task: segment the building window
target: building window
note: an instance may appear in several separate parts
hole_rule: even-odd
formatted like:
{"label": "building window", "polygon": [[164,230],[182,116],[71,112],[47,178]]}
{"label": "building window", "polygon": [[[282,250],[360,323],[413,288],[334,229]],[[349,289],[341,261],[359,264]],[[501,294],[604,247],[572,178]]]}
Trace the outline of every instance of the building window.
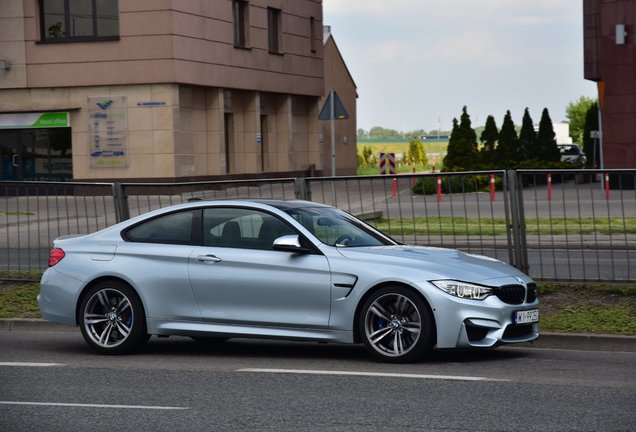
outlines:
{"label": "building window", "polygon": [[312,53],[316,53],[317,49],[316,38],[316,28],[315,19],[312,15],[309,22],[310,28],[310,49]]}
{"label": "building window", "polygon": [[268,6],[268,48],[270,53],[281,53],[281,9],[269,8]]}
{"label": "building window", "polygon": [[46,41],[75,41],[98,40],[109,40],[118,39],[119,33],[119,23],[118,0],[41,0],[41,40]]}
{"label": "building window", "polygon": [[244,48],[248,47],[249,12],[249,2],[245,0],[233,0],[232,4],[233,22],[234,44],[235,47]]}

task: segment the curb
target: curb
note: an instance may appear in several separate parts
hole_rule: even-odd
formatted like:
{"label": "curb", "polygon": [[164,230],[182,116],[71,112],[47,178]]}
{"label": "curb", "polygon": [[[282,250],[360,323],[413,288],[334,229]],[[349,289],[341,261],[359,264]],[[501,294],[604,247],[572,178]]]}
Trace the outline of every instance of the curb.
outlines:
{"label": "curb", "polygon": [[626,335],[574,333],[541,332],[538,340],[529,343],[514,345],[514,346],[526,348],[540,348],[570,350],[595,351],[630,352],[636,352],[636,336]]}
{"label": "curb", "polygon": [[[636,352],[636,336],[620,335],[598,334],[542,332],[538,340],[529,343],[510,345],[521,348],[538,348],[572,350],[593,351]],[[70,326],[35,318],[25,318],[23,319],[0,319],[0,332],[47,332],[68,333],[79,332],[78,327]]]}
{"label": "curb", "polygon": [[0,319],[0,332],[8,332],[12,331],[17,332],[72,332],[80,331],[78,327],[69,326],[48,321],[36,318],[10,318],[6,319]]}

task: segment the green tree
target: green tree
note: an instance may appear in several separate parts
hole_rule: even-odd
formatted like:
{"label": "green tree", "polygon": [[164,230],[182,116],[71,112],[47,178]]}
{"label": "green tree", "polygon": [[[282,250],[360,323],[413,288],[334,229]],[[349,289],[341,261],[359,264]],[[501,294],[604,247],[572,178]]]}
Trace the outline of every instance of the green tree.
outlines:
{"label": "green tree", "polygon": [[516,167],[521,160],[521,155],[518,137],[509,109],[504,117],[504,118],[499,135],[498,144],[495,153],[495,159],[500,168],[504,168],[506,169]]}
{"label": "green tree", "polygon": [[364,163],[364,166],[368,166],[372,159],[373,153],[371,148],[366,146],[364,146],[362,150],[362,155]]}
{"label": "green tree", "polygon": [[480,139],[482,146],[479,152],[481,161],[484,168],[494,168],[496,164],[494,162],[495,149],[499,138],[499,132],[494,117],[490,114],[486,120],[485,126],[480,136]]}
{"label": "green tree", "polygon": [[414,139],[409,142],[409,148],[407,154],[408,161],[418,164],[426,165],[428,162],[424,149],[422,141],[418,139]]}
{"label": "green tree", "polygon": [[378,126],[373,126],[369,131],[369,138],[383,139],[390,138],[401,138],[402,136],[398,131],[391,129],[386,129],[382,127]]}
{"label": "green tree", "polygon": [[537,145],[540,157],[541,160],[551,162],[549,161],[560,162],[560,154],[555,137],[556,137],[551,119],[547,108],[544,108],[539,125],[539,130],[537,136]]}
{"label": "green tree", "polygon": [[566,117],[569,123],[569,133],[575,143],[583,143],[584,135],[584,129],[586,114],[592,104],[597,102],[595,99],[584,97],[586,96],[582,96],[576,101],[571,101],[566,107]]}
{"label": "green tree", "polygon": [[459,124],[457,124],[457,120],[453,118],[453,130],[450,137],[447,149],[447,153],[443,161],[445,171],[473,170],[478,168],[477,151],[478,148],[476,135],[471,126],[471,121],[465,105],[462,111]]}
{"label": "green tree", "polygon": [[583,150],[586,155],[587,159],[585,167],[590,168],[596,168],[600,166],[599,162],[600,158],[599,140],[591,137],[591,131],[599,131],[598,112],[598,106],[595,101],[588,109],[585,118],[583,140],[582,142],[583,146]]}
{"label": "green tree", "polygon": [[537,143],[537,135],[534,129],[534,124],[527,107],[525,109],[522,122],[522,125],[519,136],[519,143],[522,160],[539,159],[539,153]]}

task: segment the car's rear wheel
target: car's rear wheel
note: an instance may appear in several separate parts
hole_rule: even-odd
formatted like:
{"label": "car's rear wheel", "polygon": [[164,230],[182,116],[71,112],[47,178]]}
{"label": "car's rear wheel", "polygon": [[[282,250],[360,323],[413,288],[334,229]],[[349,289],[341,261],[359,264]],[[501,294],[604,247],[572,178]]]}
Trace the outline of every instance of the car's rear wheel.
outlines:
{"label": "car's rear wheel", "polygon": [[432,348],[434,326],[430,311],[427,305],[421,298],[404,287],[397,286],[382,288],[371,295],[364,304],[360,315],[359,326],[359,332],[366,347],[373,356],[385,362],[402,363],[417,361]]}
{"label": "car's rear wheel", "polygon": [[109,354],[121,354],[128,353],[138,348],[146,342],[148,338],[143,308],[137,295],[129,286],[117,281],[103,281],[94,286],[84,295],[80,308],[80,324],[82,335],[89,346],[102,353]]}

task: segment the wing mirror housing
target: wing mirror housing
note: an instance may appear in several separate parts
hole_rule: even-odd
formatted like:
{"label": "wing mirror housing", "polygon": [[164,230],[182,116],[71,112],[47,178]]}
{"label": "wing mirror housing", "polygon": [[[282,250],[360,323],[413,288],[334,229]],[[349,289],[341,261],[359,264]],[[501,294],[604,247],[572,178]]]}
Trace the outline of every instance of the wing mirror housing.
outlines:
{"label": "wing mirror housing", "polygon": [[282,251],[298,253],[311,253],[314,251],[310,248],[306,247],[301,244],[300,237],[297,235],[287,235],[276,238],[273,243],[273,249],[278,251]]}

